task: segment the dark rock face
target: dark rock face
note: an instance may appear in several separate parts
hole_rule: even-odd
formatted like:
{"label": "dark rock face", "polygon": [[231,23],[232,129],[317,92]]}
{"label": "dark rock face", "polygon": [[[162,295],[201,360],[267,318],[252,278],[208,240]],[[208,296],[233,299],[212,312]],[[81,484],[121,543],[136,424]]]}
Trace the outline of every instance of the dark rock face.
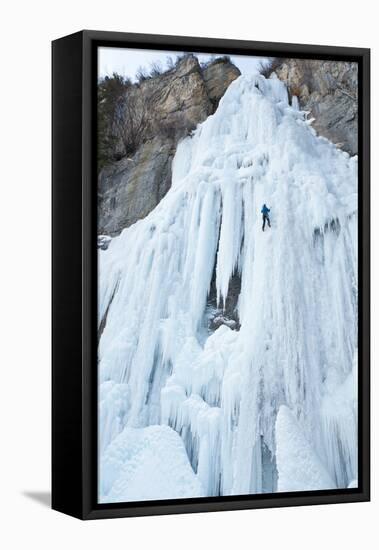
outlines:
{"label": "dark rock face", "polygon": [[231,82],[240,75],[239,70],[226,59],[216,60],[202,70],[195,56],[189,55],[182,58],[174,69],[154,78],[149,79],[134,87],[130,93],[141,94],[153,99],[151,110],[151,121],[141,144],[131,157],[123,156],[120,149],[121,160],[108,165],[100,172],[98,180],[98,233],[113,236],[119,234],[122,230],[150,213],[171,187],[171,166],[178,142],[216,110],[219,101]]}
{"label": "dark rock face", "polygon": [[176,147],[174,139],[156,137],[144,143],[132,158],[125,158],[104,168],[99,175],[99,233],[113,236],[118,234],[123,229],[131,225],[136,221],[145,217],[159,202],[171,186],[171,165]]}
{"label": "dark rock face", "polygon": [[290,95],[298,97],[300,108],[306,111],[310,111],[310,116],[315,119],[312,125],[318,134],[328,139],[351,155],[356,155],[358,151],[358,68],[357,63],[316,60],[288,59],[276,59],[273,64],[272,69],[276,74],[288,87]]}
{"label": "dark rock face", "polygon": [[208,296],[206,308],[208,312],[208,328],[212,331],[214,331],[222,325],[226,325],[233,330],[240,330],[240,324],[237,307],[239,298],[241,291],[241,275],[236,271],[232,276],[229,282],[228,293],[224,304],[217,304],[216,278],[216,274],[214,269],[209,295]]}

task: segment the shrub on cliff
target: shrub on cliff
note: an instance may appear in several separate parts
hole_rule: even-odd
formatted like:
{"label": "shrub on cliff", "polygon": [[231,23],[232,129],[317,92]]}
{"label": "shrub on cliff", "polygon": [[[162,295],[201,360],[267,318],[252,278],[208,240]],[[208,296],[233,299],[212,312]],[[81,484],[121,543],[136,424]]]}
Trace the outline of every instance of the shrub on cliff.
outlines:
{"label": "shrub on cliff", "polygon": [[114,72],[112,76],[106,76],[98,81],[97,100],[98,114],[97,123],[98,153],[98,168],[100,171],[102,167],[114,159],[116,143],[118,138],[113,127],[113,123],[116,112],[123,97],[132,84],[130,80],[121,76]]}

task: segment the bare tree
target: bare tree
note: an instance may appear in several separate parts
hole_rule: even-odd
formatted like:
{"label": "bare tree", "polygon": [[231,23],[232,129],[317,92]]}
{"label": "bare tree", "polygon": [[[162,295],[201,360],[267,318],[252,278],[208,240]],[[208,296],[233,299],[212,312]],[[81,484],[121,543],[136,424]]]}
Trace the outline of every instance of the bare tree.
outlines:
{"label": "bare tree", "polygon": [[122,96],[119,101],[115,112],[114,125],[114,132],[122,142],[126,155],[134,154],[138,147],[143,141],[151,128],[153,101],[153,96],[142,93],[136,90],[130,90]]}
{"label": "bare tree", "polygon": [[170,56],[170,55],[166,57],[166,63],[168,71],[170,71],[175,68],[175,63],[172,56]]}
{"label": "bare tree", "polygon": [[162,64],[158,61],[155,61],[151,63],[150,68],[150,75],[151,77],[155,77],[160,76],[163,72]]}
{"label": "bare tree", "polygon": [[136,78],[138,81],[140,83],[150,78],[149,72],[148,71],[145,67],[141,66],[137,69],[136,76]]}
{"label": "bare tree", "polygon": [[117,144],[119,140],[118,136],[114,133],[113,123],[115,118],[115,113],[121,99],[132,85],[131,80],[113,72],[113,75],[104,77],[99,80],[98,85],[97,104],[98,102],[98,126],[97,130],[98,144],[98,169],[99,171],[106,165],[119,157],[117,151]]}

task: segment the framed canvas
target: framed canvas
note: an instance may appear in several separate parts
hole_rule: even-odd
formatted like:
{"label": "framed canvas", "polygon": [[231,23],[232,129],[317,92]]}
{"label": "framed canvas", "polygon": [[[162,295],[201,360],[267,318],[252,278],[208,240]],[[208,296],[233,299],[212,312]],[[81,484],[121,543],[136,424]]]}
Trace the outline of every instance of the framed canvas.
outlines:
{"label": "framed canvas", "polygon": [[52,508],[83,519],[365,501],[369,500],[370,475],[369,198],[369,53],[368,49],[84,31],[53,41],[53,283]]}

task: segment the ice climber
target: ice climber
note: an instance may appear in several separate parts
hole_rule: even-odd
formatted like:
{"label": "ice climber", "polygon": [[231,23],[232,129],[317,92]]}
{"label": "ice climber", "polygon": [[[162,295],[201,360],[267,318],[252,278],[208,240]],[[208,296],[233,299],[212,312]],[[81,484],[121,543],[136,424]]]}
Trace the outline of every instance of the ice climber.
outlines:
{"label": "ice climber", "polygon": [[270,209],[265,205],[267,204],[263,204],[261,211],[262,215],[263,223],[262,227],[262,231],[264,231],[266,222],[267,221],[269,227],[271,227],[271,225],[269,215]]}

